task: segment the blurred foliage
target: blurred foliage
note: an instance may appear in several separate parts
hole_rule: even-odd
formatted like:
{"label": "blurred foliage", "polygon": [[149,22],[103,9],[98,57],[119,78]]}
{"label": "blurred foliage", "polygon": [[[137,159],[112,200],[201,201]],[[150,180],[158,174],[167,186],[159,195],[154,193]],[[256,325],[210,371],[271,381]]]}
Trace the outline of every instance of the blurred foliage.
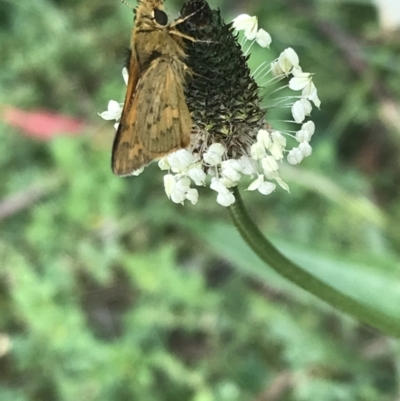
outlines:
{"label": "blurred foliage", "polygon": [[[109,163],[113,126],[100,120],[96,113],[105,109],[109,99],[123,99],[124,87],[121,75],[124,48],[129,44],[133,13],[117,1],[36,0],[31,2],[4,0],[0,4],[0,101],[2,109],[8,105],[30,110],[45,109],[78,117],[87,122],[87,129],[78,137],[61,136],[41,143],[2,122],[0,126],[0,224],[0,401],[132,400],[253,401],[290,400],[359,401],[394,400],[399,398],[399,343],[348,318],[268,271],[248,250],[228,223],[226,211],[215,203],[215,194],[200,190],[199,205],[173,205],[164,194],[161,172],[153,165],[137,178],[119,179],[111,174]],[[304,71],[313,71],[323,108],[312,116],[318,128],[313,140],[314,154],[299,168],[286,170],[286,180],[291,186],[291,195],[279,190],[269,197],[243,194],[249,210],[268,237],[274,237],[289,256],[299,261],[313,260],[329,273],[333,284],[361,286],[366,294],[370,285],[381,285],[381,296],[369,299],[392,311],[399,307],[391,302],[400,292],[400,243],[400,118],[389,111],[400,97],[400,36],[381,34],[375,8],[364,1],[210,1],[211,6],[220,8],[227,21],[242,12],[259,15],[259,25],[271,33],[274,41],[269,53],[255,50],[250,62],[255,67],[267,57],[274,58],[289,45],[299,53]],[[17,197],[24,202],[24,209],[6,214],[6,206]],[[177,15],[180,3],[168,0],[169,15]],[[343,47],[355,44],[351,53]]]}

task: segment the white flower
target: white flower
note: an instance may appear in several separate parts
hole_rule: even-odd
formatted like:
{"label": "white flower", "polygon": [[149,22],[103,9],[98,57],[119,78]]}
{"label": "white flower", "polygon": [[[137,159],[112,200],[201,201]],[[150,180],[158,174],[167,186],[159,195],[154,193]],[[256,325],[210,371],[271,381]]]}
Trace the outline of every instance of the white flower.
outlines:
{"label": "white flower", "polygon": [[302,142],[298,147],[301,152],[303,156],[303,157],[307,157],[311,155],[312,153],[312,148],[308,142]]}
{"label": "white flower", "polygon": [[242,31],[243,29],[245,37],[249,40],[253,40],[256,38],[257,34],[258,22],[257,17],[254,16],[252,17],[246,14],[241,14],[233,20],[233,28],[237,30],[238,31]]}
{"label": "white flower", "polygon": [[248,186],[247,190],[250,191],[254,191],[258,189],[263,182],[264,180],[264,176],[265,175],[261,174]]}
{"label": "white flower", "polygon": [[294,148],[288,153],[287,158],[287,160],[290,164],[295,165],[300,164],[304,157],[301,152],[300,149],[296,148]]}
{"label": "white flower", "polygon": [[311,113],[312,107],[311,103],[308,100],[304,99],[300,99],[293,104],[292,109],[292,115],[296,123],[301,123],[304,121],[305,117]]}
{"label": "white flower", "polygon": [[235,183],[239,181],[241,177],[241,175],[235,169],[231,167],[226,167],[228,168],[222,168],[221,170],[221,174],[226,178]]}
{"label": "white flower", "polygon": [[167,157],[163,157],[163,158],[159,160],[158,165],[161,170],[169,170],[171,166],[170,165],[168,162],[168,161]]}
{"label": "white flower", "polygon": [[193,155],[191,152],[186,149],[180,149],[168,155],[167,158],[168,164],[169,164],[172,171],[176,173],[180,172],[184,172],[195,160]]}
{"label": "white flower", "polygon": [[164,186],[167,197],[170,198],[172,193],[174,190],[176,186],[175,176],[171,174],[168,174],[164,176]]}
{"label": "white flower", "polygon": [[200,167],[193,167],[188,170],[188,175],[190,178],[190,179],[194,181],[196,185],[201,186],[205,186],[206,184],[206,178],[207,176],[203,169]]}
{"label": "white flower", "polygon": [[280,55],[278,60],[280,68],[281,68],[283,72],[287,75],[294,68],[298,68],[299,66],[299,58],[296,52],[291,48],[286,48]]}
{"label": "white flower", "polygon": [[321,103],[320,100],[318,97],[317,90],[313,82],[310,82],[309,85],[304,88],[302,92],[302,96],[307,99],[312,101],[318,109],[319,108]]}
{"label": "white flower", "polygon": [[255,161],[249,157],[244,155],[240,157],[239,163],[241,168],[240,169],[241,173],[245,175],[249,175],[253,176],[257,171],[255,164]]}
{"label": "white flower", "polygon": [[290,79],[289,84],[289,88],[294,91],[299,91],[309,87],[312,82],[312,75],[309,73],[302,72],[301,70],[293,68],[295,69],[292,70],[293,78]]}
{"label": "white flower", "polygon": [[222,161],[222,157],[225,152],[225,149],[223,145],[219,143],[213,143],[209,148],[203,155],[203,159],[205,163],[209,164],[211,166],[215,166],[221,163]]}
{"label": "white flower", "polygon": [[271,72],[273,77],[279,77],[285,74],[283,70],[280,65],[279,60],[276,60],[271,63]]}
{"label": "white flower", "polygon": [[193,205],[197,204],[198,200],[198,193],[197,189],[192,189],[192,188],[188,190],[186,194],[186,199],[188,199]]}
{"label": "white flower", "polygon": [[286,138],[282,135],[280,131],[276,131],[276,130],[272,132],[271,136],[274,144],[276,144],[275,143],[279,145],[283,148],[287,147],[286,146]]}
{"label": "white flower", "polygon": [[110,100],[108,104],[107,111],[100,113],[98,113],[100,117],[101,117],[106,120],[119,120],[121,116],[122,110],[122,108],[119,102],[112,100]]}
{"label": "white flower", "polygon": [[175,203],[179,203],[183,204],[185,199],[186,199],[186,195],[190,189],[190,179],[186,177],[184,177],[177,180],[173,189],[170,195],[171,200]]}
{"label": "white flower", "polygon": [[276,185],[273,183],[268,181],[264,181],[258,188],[258,190],[261,194],[265,195],[269,195],[270,194],[276,189]]}
{"label": "white flower", "polygon": [[127,69],[125,66],[122,71],[122,75],[125,83],[127,86],[128,82],[129,74]]}
{"label": "white flower", "polygon": [[267,149],[269,148],[272,142],[271,135],[269,131],[264,129],[260,129],[258,132],[257,137],[257,142],[260,143]]}
{"label": "white flower", "polygon": [[254,160],[258,160],[261,159],[266,156],[266,148],[262,142],[255,142],[251,147],[251,156]]}
{"label": "white flower", "polygon": [[257,32],[255,39],[259,46],[265,48],[269,47],[272,41],[272,39],[268,32],[262,29],[259,29]]}
{"label": "white flower", "polygon": [[301,130],[309,132],[311,138],[315,131],[315,125],[313,121],[310,120],[308,121],[302,125]]}
{"label": "white flower", "polygon": [[221,205],[226,207],[229,206],[235,202],[235,200],[234,196],[225,186],[221,181],[214,177],[211,182],[210,188],[218,193],[217,199],[217,203]]}
{"label": "white flower", "polygon": [[277,172],[279,170],[279,166],[276,160],[273,156],[267,156],[261,160],[261,163],[264,173],[268,176],[269,173]]}
{"label": "white flower", "polygon": [[309,131],[305,130],[300,130],[296,132],[296,139],[299,143],[304,142],[309,142],[311,139],[311,135]]}

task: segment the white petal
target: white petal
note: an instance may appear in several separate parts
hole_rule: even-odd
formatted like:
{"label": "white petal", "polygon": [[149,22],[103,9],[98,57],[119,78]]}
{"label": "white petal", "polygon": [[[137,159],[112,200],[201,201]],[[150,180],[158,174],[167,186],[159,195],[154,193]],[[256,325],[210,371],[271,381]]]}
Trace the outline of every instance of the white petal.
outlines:
{"label": "white petal", "polygon": [[286,146],[286,138],[282,135],[280,131],[273,131],[271,135],[273,142],[278,144],[282,147],[285,148]]}
{"label": "white petal", "polygon": [[271,63],[271,72],[273,77],[279,77],[285,74],[281,67],[278,61],[277,60]]}
{"label": "white petal", "polygon": [[221,163],[222,161],[222,157],[225,152],[225,149],[223,145],[219,143],[215,143],[210,146],[207,151],[203,155],[203,159],[205,163],[210,165],[211,166],[215,166]]}
{"label": "white petal", "polygon": [[293,77],[289,82],[289,88],[294,91],[297,91],[302,90],[309,86],[312,79],[311,74],[307,73],[302,73],[301,75]]}
{"label": "white petal", "polygon": [[298,147],[304,157],[307,157],[311,155],[312,153],[312,148],[308,142],[302,142]]}
{"label": "white petal", "polygon": [[187,167],[195,161],[194,157],[192,153],[186,149],[180,149],[177,151],[172,153],[167,156],[167,160],[170,165],[173,172],[181,172],[185,171]]}
{"label": "white petal", "polygon": [[250,153],[253,159],[256,160],[257,160],[261,159],[266,156],[266,149],[262,142],[257,142],[253,144],[250,149]]}
{"label": "white petal", "polygon": [[222,185],[226,188],[230,188],[236,186],[238,182],[230,180],[228,177],[222,176],[221,176],[219,180]]}
{"label": "white petal", "polygon": [[263,182],[264,181],[264,177],[261,173],[257,178],[257,179],[252,182],[247,189],[249,191],[253,191],[258,189]]}
{"label": "white petal", "polygon": [[312,104],[306,99],[300,99],[300,101],[302,104],[306,115],[310,115],[312,110]]}
{"label": "white petal", "polygon": [[218,193],[217,199],[217,203],[225,207],[227,207],[231,205],[235,202],[235,198],[233,194],[232,193],[228,191],[227,193]]}
{"label": "white petal", "polygon": [[293,105],[291,109],[292,115],[294,119],[297,123],[300,123],[304,121],[305,117],[305,112],[302,103],[298,99]]}
{"label": "white petal", "polygon": [[311,139],[311,135],[309,131],[301,129],[302,130],[297,131],[296,134],[296,139],[299,143],[304,142],[309,142]]}
{"label": "white petal", "polygon": [[251,17],[250,15],[246,14],[240,14],[240,15],[233,19],[232,24],[233,28],[239,31],[242,30],[248,29],[255,25],[253,24],[258,22],[256,17]]}
{"label": "white petal", "polygon": [[310,120],[308,121],[302,125],[301,130],[306,131],[308,131],[310,135],[310,137],[314,134],[315,130],[315,125],[313,121]]}
{"label": "white petal", "polygon": [[118,130],[118,128],[120,124],[120,122],[119,124],[118,122],[114,124],[115,131],[116,130]]}
{"label": "white petal", "polygon": [[161,170],[169,170],[170,168],[170,163],[169,165],[167,157],[163,157],[163,158],[159,160],[158,165]]}
{"label": "white petal", "polygon": [[288,48],[284,50],[285,57],[289,60],[291,64],[294,68],[298,68],[299,66],[299,58],[297,54],[291,47]]}
{"label": "white petal", "polygon": [[276,180],[280,187],[288,192],[290,192],[289,190],[289,186],[279,177],[277,177]]}
{"label": "white petal", "polygon": [[221,163],[222,162],[222,158],[218,154],[213,152],[207,151],[207,152],[203,154],[203,159],[205,163],[211,166],[215,166]]}
{"label": "white petal", "polygon": [[232,159],[228,159],[224,161],[221,164],[222,169],[229,168],[231,168],[237,171],[237,172],[241,172],[242,166],[242,164],[238,161],[240,160]]}
{"label": "white petal", "polygon": [[304,120],[306,115],[303,104],[300,99],[293,104],[293,105],[291,109],[292,115],[296,123],[302,123]]}
{"label": "white petal", "polygon": [[210,188],[215,191],[218,192],[224,192],[226,191],[226,187],[215,177],[213,177],[211,181]]}
{"label": "white petal", "polygon": [[276,185],[273,183],[268,181],[264,181],[259,187],[258,190],[261,194],[265,195],[269,195],[270,194],[276,189]]}
{"label": "white petal", "polygon": [[199,195],[197,189],[194,189],[192,188],[188,190],[186,194],[186,199],[188,199],[193,205],[197,204]]}
{"label": "white petal", "polygon": [[122,108],[119,102],[113,100],[109,100],[107,111],[100,113],[99,112],[99,116],[106,120],[119,120],[121,116],[122,110]]}
{"label": "white petal", "polygon": [[211,145],[210,146],[208,150],[209,151],[218,154],[219,156],[223,156],[225,152],[225,147],[220,143],[215,143]]}
{"label": "white petal", "polygon": [[176,183],[174,175],[170,174],[168,174],[163,177],[164,182],[164,186],[167,197],[170,198],[172,193],[174,190],[176,186]]}
{"label": "white petal", "polygon": [[256,173],[256,167],[254,162],[250,157],[246,156],[241,156],[241,159],[240,157],[239,162],[241,166],[240,172],[243,174],[248,175],[252,175]]}
{"label": "white petal", "polygon": [[257,138],[257,142],[261,143],[267,150],[271,143],[271,135],[269,131],[267,130],[262,129],[258,131]]}
{"label": "white petal", "polygon": [[304,86],[302,94],[303,97],[308,99],[309,97],[313,95],[316,91],[317,89],[311,79],[309,83],[305,88]]}
{"label": "white petal", "polygon": [[297,148],[293,148],[288,154],[287,156],[287,160],[290,164],[295,165],[300,164],[303,159],[304,158],[301,151]]}
{"label": "white petal", "polygon": [[125,83],[126,85],[128,84],[128,80],[129,76],[128,71],[126,67],[124,67],[122,71],[122,75]]}
{"label": "white petal", "polygon": [[175,203],[179,203],[184,204],[184,202],[186,198],[186,192],[178,190],[174,190],[171,195],[170,199]]}
{"label": "white petal", "polygon": [[252,17],[246,14],[241,14],[233,20],[233,28],[239,31],[243,30],[244,32],[245,37],[249,40],[253,40],[256,38],[258,25],[258,21],[256,16]]}
{"label": "white petal", "polygon": [[288,75],[292,69],[293,67],[289,60],[288,60],[283,52],[282,52],[279,57],[278,61],[279,65],[279,67],[285,75]]}
{"label": "white petal", "polygon": [[131,175],[136,176],[140,175],[144,170],[145,167],[140,167],[142,168],[133,171]]}
{"label": "white petal", "polygon": [[279,143],[275,142],[269,147],[268,151],[271,153],[271,154],[275,160],[281,160],[283,157],[283,149],[284,149]]}
{"label": "white petal", "polygon": [[205,186],[206,174],[201,167],[195,167],[190,169],[189,169],[187,174],[195,183],[195,184],[199,186]]}
{"label": "white petal", "polygon": [[186,193],[190,188],[190,183],[191,183],[189,178],[188,177],[184,177],[177,180],[176,185],[176,189],[182,191]]}
{"label": "white petal", "polygon": [[221,169],[221,173],[222,175],[227,178],[231,181],[233,182],[237,182],[240,180],[241,176],[236,170],[230,167],[229,167]]}
{"label": "white petal", "polygon": [[259,46],[263,47],[264,48],[269,47],[272,41],[270,34],[263,29],[259,29],[256,35],[256,37],[255,39]]}
{"label": "white petal", "polygon": [[292,48],[288,48],[280,54],[278,61],[281,69],[286,75],[294,68],[292,67],[296,68],[299,67],[299,59],[296,53]]}
{"label": "white petal", "polygon": [[319,98],[318,97],[317,90],[314,84],[311,81],[311,84],[303,90],[302,95],[313,102],[317,108],[320,108],[321,102]]}
{"label": "white petal", "polygon": [[277,162],[273,156],[267,156],[261,160],[261,164],[263,169],[266,175],[267,174],[273,172],[275,172],[279,170],[279,166]]}

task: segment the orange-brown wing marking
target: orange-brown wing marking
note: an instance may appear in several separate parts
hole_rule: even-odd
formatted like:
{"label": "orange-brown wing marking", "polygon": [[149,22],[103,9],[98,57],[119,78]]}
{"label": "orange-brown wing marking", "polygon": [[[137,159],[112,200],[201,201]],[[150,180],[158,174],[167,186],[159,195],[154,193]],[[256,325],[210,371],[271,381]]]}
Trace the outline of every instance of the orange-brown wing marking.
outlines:
{"label": "orange-brown wing marking", "polygon": [[137,169],[142,165],[148,163],[141,159],[141,147],[138,141],[137,134],[135,138],[135,132],[134,128],[137,114],[137,104],[136,95],[139,79],[139,67],[133,50],[130,61],[129,68],[129,74],[125,101],[120,122],[114,141],[112,153],[112,169],[115,174],[123,176],[132,174],[133,171]]}
{"label": "orange-brown wing marking", "polygon": [[175,150],[189,146],[192,121],[186,103],[184,94],[183,79],[175,68],[174,63],[167,59],[161,58],[157,58],[151,65],[143,78],[143,94],[147,93],[152,94],[138,103],[138,112],[141,116],[138,122],[139,124],[137,128],[140,143],[147,149],[153,159],[159,158]]}

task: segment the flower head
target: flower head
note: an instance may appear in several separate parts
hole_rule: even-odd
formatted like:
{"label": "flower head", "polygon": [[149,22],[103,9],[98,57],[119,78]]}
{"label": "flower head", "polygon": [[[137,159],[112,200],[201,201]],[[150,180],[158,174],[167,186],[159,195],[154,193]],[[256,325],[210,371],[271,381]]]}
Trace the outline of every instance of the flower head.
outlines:
{"label": "flower head", "polygon": [[[312,153],[310,142],[315,130],[315,124],[308,118],[314,106],[319,107],[320,103],[311,73],[302,71],[297,53],[291,48],[285,49],[275,61],[263,64],[252,74],[247,64],[247,54],[254,43],[266,49],[271,44],[271,37],[264,29],[258,29],[258,19],[242,13],[228,25],[222,20],[219,10],[211,10],[205,0],[187,0],[181,11],[181,16],[193,15],[177,27],[184,34],[192,37],[195,41],[187,41],[185,49],[187,55],[186,64],[194,72],[185,92],[186,99],[193,121],[190,146],[186,149],[181,149],[162,158],[158,163],[161,170],[165,170],[164,185],[167,196],[174,202],[183,204],[187,200],[196,205],[198,198],[197,186],[208,186],[217,193],[216,201],[223,206],[229,206],[236,201],[230,189],[246,179],[248,183],[247,190],[269,195],[279,186],[288,191],[288,186],[279,175],[280,168],[285,159],[291,164],[298,164]],[[291,111],[293,125],[299,127],[289,131],[274,129],[265,119],[267,110],[263,105],[265,85],[279,81],[288,81],[283,87],[295,92],[292,96],[277,100],[275,107],[282,106]],[[100,115],[104,118],[120,117],[120,105],[116,102],[110,103],[108,110]],[[243,31],[241,45],[238,40],[239,31]]]}

